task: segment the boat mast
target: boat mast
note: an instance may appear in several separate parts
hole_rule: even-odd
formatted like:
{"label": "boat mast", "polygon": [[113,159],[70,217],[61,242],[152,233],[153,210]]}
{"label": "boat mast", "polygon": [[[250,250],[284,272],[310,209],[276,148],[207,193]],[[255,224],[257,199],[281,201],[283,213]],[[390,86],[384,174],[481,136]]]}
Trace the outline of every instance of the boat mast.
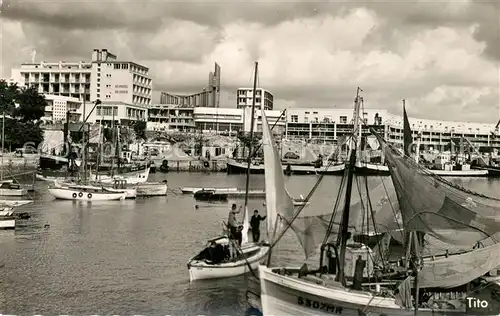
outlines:
{"label": "boat mast", "polygon": [[255,62],[254,80],[253,85],[253,95],[251,112],[252,112],[251,120],[250,135],[250,139],[248,153],[247,164],[246,187],[245,191],[244,212],[247,213],[248,199],[249,185],[251,165],[252,156],[252,146],[254,129],[255,115],[256,92],[257,79],[258,71],[258,62]]}
{"label": "boat mast", "polygon": [[115,123],[114,106],[111,107],[112,113],[112,120],[111,125],[112,135],[112,139],[114,150],[114,154],[112,155],[111,166],[111,176],[115,175],[114,174],[114,163],[116,156],[116,142]]}
{"label": "boat mast", "polygon": [[341,234],[339,238],[338,244],[340,244],[339,265],[339,272],[337,275],[337,280],[345,286],[346,285],[345,278],[345,272],[344,268],[346,248],[347,245],[349,217],[351,198],[351,192],[353,180],[354,170],[356,162],[356,156],[357,144],[359,140],[357,136],[358,134],[359,117],[360,101],[359,91],[363,91],[358,87],[355,101],[354,118],[353,133],[351,138],[349,163],[347,166],[347,182],[345,203],[341,226]]}
{"label": "boat mast", "polygon": [[[83,125],[83,135],[82,139],[83,149],[83,155],[81,164],[82,164],[83,173],[83,177],[84,183],[86,182],[87,164],[86,166],[87,161],[86,156],[87,151],[86,138],[86,124],[87,124],[86,120],[84,120]],[[83,116],[85,119],[86,115],[86,101],[84,97],[83,102]]]}
{"label": "boat mast", "polygon": [[2,145],[1,161],[2,165],[0,169],[0,180],[3,180],[4,158],[3,160],[4,152],[4,148],[5,130],[5,112],[4,110],[2,117],[2,142],[1,147]]}

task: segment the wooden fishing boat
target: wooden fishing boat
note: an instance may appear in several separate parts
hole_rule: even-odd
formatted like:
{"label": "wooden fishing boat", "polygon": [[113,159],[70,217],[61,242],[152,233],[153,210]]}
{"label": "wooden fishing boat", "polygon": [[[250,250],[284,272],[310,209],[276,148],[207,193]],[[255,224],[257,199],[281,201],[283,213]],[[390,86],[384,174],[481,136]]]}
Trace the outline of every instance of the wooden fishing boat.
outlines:
{"label": "wooden fishing boat", "polygon": [[138,196],[146,197],[157,196],[163,196],[167,195],[168,189],[167,181],[165,180],[162,182],[150,182],[138,183],[137,188]]}
{"label": "wooden fishing boat", "polygon": [[[374,257],[371,250],[366,245],[349,242],[350,216],[350,197],[356,157],[356,149],[351,150],[344,207],[338,243],[323,241],[320,254],[319,269],[310,271],[307,266],[291,268],[286,266],[278,267],[259,266],[260,294],[262,311],[264,315],[417,315],[478,315],[466,303],[466,297],[470,294],[480,298],[488,298],[491,306],[494,300],[492,293],[499,290],[482,286],[472,289],[474,282],[490,271],[497,269],[500,246],[491,236],[500,231],[500,222],[492,216],[500,211],[500,199],[488,197],[458,187],[419,167],[408,155],[401,157],[399,153],[375,133],[383,148],[397,195],[406,235],[407,233],[405,264],[386,267],[375,267]],[[418,233],[424,233],[450,245],[461,245],[470,249],[466,252],[438,258],[422,258],[422,240]],[[313,236],[313,229],[322,229],[322,225],[294,227],[293,218],[289,224],[298,236]],[[300,240],[307,254],[311,252],[315,240]],[[355,103],[355,113],[360,113],[359,87]],[[412,136],[407,132],[408,120],[404,111],[405,139]],[[357,135],[359,117],[355,115],[353,135]],[[491,244],[473,249],[474,245],[490,240]],[[325,231],[328,237],[334,232],[329,226]],[[341,188],[338,198],[344,193]],[[335,221],[332,215],[331,225]],[[324,259],[329,262],[325,266]]]}
{"label": "wooden fishing boat", "polygon": [[23,196],[28,194],[28,190],[21,188],[21,185],[16,183],[12,182],[12,180],[8,180],[4,181],[0,181],[0,196]]}
{"label": "wooden fishing boat", "polygon": [[229,194],[225,193],[218,193],[217,194],[215,190],[209,190],[201,189],[203,190],[196,191],[194,194],[194,198],[197,200],[212,201],[227,200]]}
{"label": "wooden fishing boat", "polygon": [[[229,255],[229,238],[226,236],[222,236],[208,241],[207,247],[197,255],[190,259],[187,265],[189,273],[190,282],[197,280],[206,279],[223,278],[237,276],[250,272],[250,269],[257,269],[260,261],[266,256],[270,246],[251,243],[243,244],[241,248],[241,252],[234,262],[226,259]],[[224,261],[214,264],[211,257],[206,255],[207,252],[213,243],[220,245],[223,249]]]}
{"label": "wooden fishing boat", "polygon": [[222,188],[208,187],[202,188],[204,187],[183,187],[182,186],[181,191],[183,194],[193,194],[198,191],[202,190],[206,190],[215,191],[223,193],[230,192],[234,192],[238,191],[238,188]]}

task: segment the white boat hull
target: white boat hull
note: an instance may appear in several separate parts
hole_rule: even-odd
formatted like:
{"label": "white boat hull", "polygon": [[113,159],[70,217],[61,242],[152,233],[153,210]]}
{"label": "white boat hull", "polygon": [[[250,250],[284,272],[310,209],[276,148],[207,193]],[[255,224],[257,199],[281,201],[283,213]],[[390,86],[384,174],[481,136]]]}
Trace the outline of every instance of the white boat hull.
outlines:
{"label": "white boat hull", "polygon": [[488,176],[488,170],[482,170],[474,169],[472,170],[428,170],[431,172],[436,175],[443,177],[484,177]]}
{"label": "white boat hull", "polygon": [[102,191],[98,192],[92,192],[95,190],[90,190],[83,188],[79,189],[63,188],[49,188],[48,191],[55,199],[70,200],[95,201],[100,201],[123,200],[126,198],[127,192],[118,192],[120,193]]}
{"label": "white boat hull", "polygon": [[[318,168],[314,166],[302,165],[291,165],[291,172],[294,174],[314,174],[318,173],[331,174],[341,174],[345,171],[345,166],[343,163],[328,165],[328,163]],[[228,159],[227,163],[228,169],[228,173],[244,173],[247,169],[247,162],[239,162],[232,159]],[[252,164],[250,167],[251,173],[265,173],[264,164],[256,165]],[[286,171],[288,165],[282,165],[283,171]]]}
{"label": "white boat hull", "polygon": [[[413,316],[415,312],[412,308],[408,310],[397,305],[394,298],[389,297],[375,296],[369,292],[356,291],[341,287],[339,283],[332,284],[328,287],[291,276],[281,275],[272,271],[274,269],[259,265],[259,277],[260,281],[262,313],[267,316],[295,315],[299,316],[312,315],[316,316],[339,315],[349,315],[356,316],[360,315],[383,316]],[[443,310],[421,308],[417,311],[419,316],[434,315],[465,315],[465,309]],[[364,314],[358,313],[362,310]]]}
{"label": "white boat hull", "polygon": [[0,217],[0,230],[15,229],[16,224],[16,220],[13,218],[4,218]]}
{"label": "white boat hull", "polygon": [[204,190],[207,191],[215,191],[219,193],[223,193],[236,192],[238,191],[238,188],[210,188],[192,187],[184,187],[180,189],[183,194],[193,194],[197,192],[198,191]]}
{"label": "white boat hull", "polygon": [[252,244],[244,245],[241,249],[243,253],[259,250],[256,254],[240,260],[233,262],[222,263],[214,265],[215,264],[209,264],[203,261],[193,260],[191,259],[188,264],[188,267],[190,282],[203,279],[215,279],[239,276],[250,272],[250,266],[253,271],[257,272],[257,270],[261,260],[265,259],[269,250],[269,246],[263,246]]}
{"label": "white boat hull", "polygon": [[168,187],[169,186],[165,183],[142,183],[138,185],[137,190],[137,195],[140,196],[163,196],[167,195]]}
{"label": "white boat hull", "polygon": [[33,200],[0,200],[0,205],[5,205],[11,207],[16,207],[28,204],[33,203]]}
{"label": "white boat hull", "polygon": [[126,193],[126,199],[135,199],[137,196],[137,189],[135,188],[116,189],[115,188],[104,187],[104,190],[111,192],[117,193],[124,192]]}
{"label": "white boat hull", "polygon": [[0,196],[24,196],[28,194],[27,190],[25,189],[0,189]]}
{"label": "white boat hull", "polygon": [[150,168],[146,168],[145,170],[137,171],[129,173],[122,174],[114,176],[100,175],[92,175],[90,179],[97,179],[98,182],[110,184],[114,184],[116,180],[125,180],[129,184],[137,184],[142,183],[146,183],[149,176]]}

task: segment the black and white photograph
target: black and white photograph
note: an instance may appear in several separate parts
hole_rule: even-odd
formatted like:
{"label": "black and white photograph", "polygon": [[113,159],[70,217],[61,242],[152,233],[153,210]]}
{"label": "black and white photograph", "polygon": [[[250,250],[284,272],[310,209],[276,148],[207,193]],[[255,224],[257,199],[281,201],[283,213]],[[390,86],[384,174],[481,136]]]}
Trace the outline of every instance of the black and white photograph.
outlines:
{"label": "black and white photograph", "polygon": [[0,315],[317,316],[500,316],[500,2],[495,0],[320,0],[184,0],[0,0]]}

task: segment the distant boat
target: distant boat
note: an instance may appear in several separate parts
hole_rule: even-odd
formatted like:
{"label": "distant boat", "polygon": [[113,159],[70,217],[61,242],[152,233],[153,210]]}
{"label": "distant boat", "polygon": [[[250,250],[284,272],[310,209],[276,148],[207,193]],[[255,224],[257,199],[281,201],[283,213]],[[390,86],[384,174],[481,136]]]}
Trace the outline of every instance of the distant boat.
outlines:
{"label": "distant boat", "polygon": [[206,187],[207,188],[199,187],[183,187],[182,186],[181,191],[183,194],[193,194],[198,191],[203,190],[210,190],[219,192],[223,193],[224,192],[234,192],[238,191],[238,188],[224,188]]}
{"label": "distant boat", "polygon": [[215,190],[209,190],[201,189],[203,190],[199,190],[194,193],[194,198],[198,200],[214,201],[221,200],[227,200],[229,194],[225,193],[218,193],[217,194]]}
{"label": "distant boat", "polygon": [[[343,175],[345,167],[344,163],[338,163],[330,166],[323,164],[322,166],[306,165],[283,165],[282,167],[283,171],[291,172],[291,174],[297,175],[318,174],[339,175]],[[238,161],[234,159],[227,158],[227,174],[239,174],[246,173],[247,167],[247,163],[242,161]],[[253,174],[261,174],[265,173],[264,164],[252,164],[249,171]]]}
{"label": "distant boat", "polygon": [[137,187],[132,188],[128,188],[122,187],[115,185],[101,185],[98,183],[92,183],[89,185],[80,185],[76,183],[72,182],[61,182],[56,180],[54,183],[54,188],[78,188],[94,190],[103,190],[108,192],[121,193],[126,192],[126,199],[132,199],[136,198],[137,194]]}
{"label": "distant boat", "polygon": [[28,190],[21,188],[21,185],[15,183],[11,180],[1,180],[0,183],[0,196],[24,196],[28,194]]}

